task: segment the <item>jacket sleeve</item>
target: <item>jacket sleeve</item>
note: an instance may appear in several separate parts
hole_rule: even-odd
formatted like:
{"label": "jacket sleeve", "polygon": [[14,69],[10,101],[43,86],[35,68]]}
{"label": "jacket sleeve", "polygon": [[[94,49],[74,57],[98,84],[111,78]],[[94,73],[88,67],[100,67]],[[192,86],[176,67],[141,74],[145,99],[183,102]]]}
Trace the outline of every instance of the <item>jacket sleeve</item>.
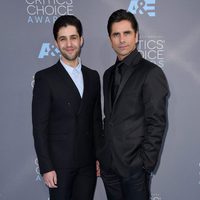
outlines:
{"label": "jacket sleeve", "polygon": [[35,82],[33,91],[32,106],[32,118],[33,130],[34,144],[36,152],[38,159],[40,169],[40,173],[42,174],[53,170],[53,166],[50,157],[48,149],[48,123],[50,111],[51,99],[50,89],[48,84],[44,77],[40,73],[36,73],[35,78]]}
{"label": "jacket sleeve", "polygon": [[97,74],[97,79],[96,77],[97,85],[97,93],[95,105],[94,110],[93,119],[93,123],[94,127],[93,128],[94,132],[95,146],[96,154],[96,158],[98,158],[98,153],[101,147],[101,145],[103,138],[102,120],[102,116],[101,103],[101,91],[100,78],[98,72]]}
{"label": "jacket sleeve", "polygon": [[144,163],[144,168],[149,172],[153,171],[157,163],[158,158],[161,147],[163,136],[165,132],[167,121],[167,98],[169,93],[167,81],[163,72],[159,67],[154,67],[156,68],[151,69],[146,78],[143,89],[144,112],[145,112],[144,118],[145,122],[145,133],[144,140],[142,146],[142,155]]}

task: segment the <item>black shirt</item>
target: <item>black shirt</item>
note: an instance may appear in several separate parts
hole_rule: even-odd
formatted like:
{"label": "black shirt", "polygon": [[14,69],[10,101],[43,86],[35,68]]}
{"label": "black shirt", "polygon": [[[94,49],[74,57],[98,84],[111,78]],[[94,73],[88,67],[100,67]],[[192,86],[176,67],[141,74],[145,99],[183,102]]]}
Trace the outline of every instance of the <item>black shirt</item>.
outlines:
{"label": "black shirt", "polygon": [[112,93],[112,103],[114,102],[119,86],[126,70],[134,64],[133,62],[137,56],[139,54],[140,54],[137,49],[134,49],[129,55],[122,60],[117,59],[115,63],[115,68],[113,72],[113,73],[112,77],[113,76]]}

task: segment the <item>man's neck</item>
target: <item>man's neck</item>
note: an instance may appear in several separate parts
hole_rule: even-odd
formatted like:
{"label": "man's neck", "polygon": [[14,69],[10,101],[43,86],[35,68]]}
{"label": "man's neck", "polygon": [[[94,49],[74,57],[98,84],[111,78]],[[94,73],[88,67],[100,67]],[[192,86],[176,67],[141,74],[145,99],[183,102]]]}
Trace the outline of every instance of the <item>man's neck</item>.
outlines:
{"label": "man's neck", "polygon": [[66,59],[62,56],[61,57],[62,62],[69,66],[73,68],[77,67],[78,63],[79,65],[79,61],[78,56],[76,59],[72,60],[68,60]]}

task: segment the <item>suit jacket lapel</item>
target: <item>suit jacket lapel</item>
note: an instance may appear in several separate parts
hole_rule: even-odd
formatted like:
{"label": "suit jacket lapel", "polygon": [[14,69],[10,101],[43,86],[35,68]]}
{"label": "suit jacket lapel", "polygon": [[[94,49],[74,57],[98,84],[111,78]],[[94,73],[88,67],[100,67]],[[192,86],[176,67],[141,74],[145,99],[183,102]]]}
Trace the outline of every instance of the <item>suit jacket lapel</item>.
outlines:
{"label": "suit jacket lapel", "polygon": [[113,65],[110,69],[110,70],[107,76],[105,81],[108,83],[104,83],[107,88],[105,88],[105,96],[106,100],[105,101],[109,103],[107,104],[108,103],[104,104],[105,106],[108,105],[108,112],[111,113],[112,111],[112,105],[113,107],[112,102],[112,91],[113,79],[113,75],[112,75],[114,70],[114,66]]}
{"label": "suit jacket lapel", "polygon": [[66,97],[66,101],[67,101],[71,104],[74,109],[74,112],[76,112],[75,106],[74,103],[74,99],[76,98],[81,99],[81,97],[77,88],[75,84],[68,73],[65,69],[60,62],[59,60],[57,64],[57,68],[59,79],[60,77],[64,84],[64,91],[65,89],[67,94]]}
{"label": "suit jacket lapel", "polygon": [[75,95],[80,97],[79,91],[78,90],[74,82],[71,78],[67,71],[65,69],[60,62],[56,63],[58,64],[58,70],[60,74],[59,74],[66,83],[67,80],[67,82],[71,89],[72,88],[73,90]]}
{"label": "suit jacket lapel", "polygon": [[89,79],[86,68],[82,65],[83,82],[84,86],[83,94],[80,106],[78,112],[79,115],[80,113],[83,108],[83,107],[85,104],[87,100],[87,96],[89,95]]}
{"label": "suit jacket lapel", "polygon": [[139,52],[131,64],[125,72],[119,87],[118,91],[116,95],[116,97],[113,104],[113,110],[114,108],[114,107],[124,87],[126,83],[135,70],[136,69],[136,65],[138,64],[142,57],[140,53]]}

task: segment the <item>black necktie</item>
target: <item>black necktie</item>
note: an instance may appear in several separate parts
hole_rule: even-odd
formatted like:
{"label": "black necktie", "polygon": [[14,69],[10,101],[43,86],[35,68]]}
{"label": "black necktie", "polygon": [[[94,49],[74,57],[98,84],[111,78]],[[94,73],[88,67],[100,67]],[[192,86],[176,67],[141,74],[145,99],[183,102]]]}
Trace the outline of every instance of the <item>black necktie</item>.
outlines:
{"label": "black necktie", "polygon": [[119,63],[115,68],[114,75],[113,88],[112,101],[113,103],[115,99],[119,88],[120,83],[121,83],[122,74],[121,73],[121,63]]}

